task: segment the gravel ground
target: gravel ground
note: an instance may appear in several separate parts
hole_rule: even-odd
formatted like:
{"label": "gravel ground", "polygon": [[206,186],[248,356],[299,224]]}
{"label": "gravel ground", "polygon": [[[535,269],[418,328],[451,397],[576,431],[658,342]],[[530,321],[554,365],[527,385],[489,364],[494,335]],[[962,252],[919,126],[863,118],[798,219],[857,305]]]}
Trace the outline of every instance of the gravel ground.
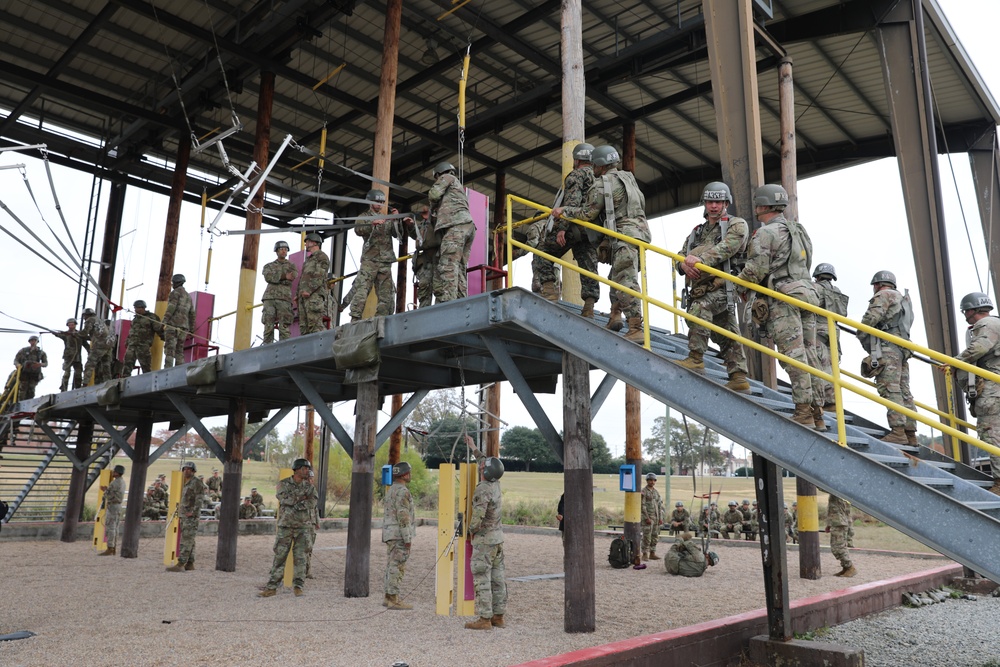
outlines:
{"label": "gravel ground", "polygon": [[[199,537],[195,572],[164,572],[161,539],[142,539],[139,558],[98,557],[87,541],[67,545],[56,541],[3,543],[4,571],[1,581],[0,631],[32,630],[38,637],[0,644],[0,666],[102,665],[268,665],[278,662],[297,665],[389,666],[401,659],[413,667],[450,665],[503,666],[753,610],[765,606],[758,548],[712,543],[722,562],[700,579],[669,577],[659,561],[642,571],[612,569],[607,565],[608,538],[596,538],[597,631],[586,635],[563,632],[563,579],[508,582],[507,628],[484,632],[463,630],[464,619],[434,615],[434,526],[419,527],[403,588],[414,611],[386,611],[381,605],[385,553],[378,529],[372,532],[370,598],[343,598],[346,531],[321,532],[313,559],[316,580],[307,580],[306,595],[298,599],[283,589],[272,599],[255,598],[257,587],[265,582],[271,561],[272,536],[244,536],[239,539],[237,571],[225,574],[214,570],[216,537]],[[791,598],[796,599],[939,566],[943,561],[858,552],[854,559],[860,575],[848,582],[828,575],[816,581],[791,578]],[[507,578],[563,572],[563,553],[559,535],[507,533],[506,554]],[[827,551],[822,562],[828,574],[840,569]],[[953,606],[941,604],[928,611],[946,613]],[[938,621],[944,630],[957,627],[950,621]],[[982,601],[969,607],[986,610]],[[996,614],[989,631],[996,632]]]}

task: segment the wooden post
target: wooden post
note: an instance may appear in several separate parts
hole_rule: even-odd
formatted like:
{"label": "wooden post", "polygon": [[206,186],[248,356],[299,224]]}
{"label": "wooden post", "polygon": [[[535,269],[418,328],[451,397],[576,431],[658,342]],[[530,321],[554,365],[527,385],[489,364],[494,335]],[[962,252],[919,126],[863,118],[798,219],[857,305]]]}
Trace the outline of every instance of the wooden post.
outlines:
{"label": "wooden post", "polygon": [[[244,236],[236,310],[236,318],[234,342],[234,350],[248,349],[251,345],[254,312],[252,308],[257,277],[257,266],[260,238],[258,234],[251,233]],[[275,78],[274,72],[261,71],[253,158],[259,169],[264,170],[268,163],[272,106]],[[256,192],[247,210],[245,230],[259,230],[261,225],[266,183],[262,183]]]}
{"label": "wooden post", "polygon": [[357,385],[356,414],[348,528],[344,591],[345,597],[368,597],[369,589],[374,457],[378,406],[378,383],[374,381]]}
{"label": "wooden post", "polygon": [[145,416],[139,420],[136,430],[128,495],[134,501],[128,503],[125,511],[124,524],[120,541],[120,554],[122,558],[137,558],[142,517],[142,510],[146,487],[146,475],[148,467],[153,423],[151,418]]}
{"label": "wooden post", "polygon": [[[562,4],[561,21],[562,108],[563,139],[562,162],[562,175],[563,181],[573,168],[572,152],[576,145],[586,140],[585,113],[585,96],[586,86],[584,72],[582,25],[582,0],[564,0]],[[563,270],[561,274],[562,278],[562,300],[582,306],[580,275],[573,271]],[[574,261],[571,251],[563,257],[569,261]]]}
{"label": "wooden post", "polygon": [[[180,215],[186,181],[186,172],[190,155],[190,136],[182,131],[178,138],[178,147],[166,219],[156,296],[155,312],[162,319],[167,307],[167,299],[171,291]],[[163,342],[161,338],[154,337],[151,353],[151,363],[153,371],[162,368],[163,354]]]}
{"label": "wooden post", "polygon": [[594,545],[593,480],[591,450],[591,420],[589,378],[589,365],[586,361],[568,353],[563,353],[564,436],[564,523],[565,527],[564,570],[565,574],[564,591],[565,612],[563,629],[567,632],[593,632],[596,628],[596,609]]}
{"label": "wooden post", "polygon": [[[126,187],[125,182],[112,182],[107,212],[98,284],[102,293],[110,299],[112,295],[113,285],[113,279],[118,250],[124,206]],[[108,316],[109,304],[98,301],[94,310],[103,319]]]}
{"label": "wooden post", "polygon": [[[76,534],[84,498],[87,470],[81,470],[74,467],[71,473],[67,501],[60,540],[67,543],[76,542]],[[75,454],[78,460],[83,461],[90,457],[93,437],[93,421],[81,421],[77,428],[77,439]]]}
{"label": "wooden post", "polygon": [[760,513],[759,518],[760,543],[764,578],[769,634],[771,639],[785,641],[792,639],[792,623],[785,563],[786,552],[783,528],[783,497],[780,470],[774,463],[753,453],[752,459],[755,473],[756,496]]}
{"label": "wooden post", "polygon": [[311,405],[306,407],[305,421],[304,446],[303,457],[310,461],[310,463],[314,463],[314,438],[315,416],[315,410]]}
{"label": "wooden post", "polygon": [[230,398],[226,434],[225,453],[217,545],[216,570],[228,572],[236,571],[237,541],[239,529],[239,507],[241,503],[243,448],[245,441],[246,409],[246,398]]}
{"label": "wooden post", "polygon": [[[486,414],[485,418],[487,427],[484,450],[487,456],[500,457],[500,433],[501,387],[500,382],[495,382],[486,389],[484,398]],[[506,222],[506,172],[498,169],[496,176],[493,229],[503,229]],[[503,289],[505,279],[501,277],[494,277],[487,280],[487,290]],[[506,264],[501,261],[504,252],[504,248],[493,248],[493,267],[500,268]],[[494,235],[490,234],[488,238],[489,243],[494,242]]]}
{"label": "wooden post", "polygon": [[790,220],[798,220],[797,195],[797,165],[793,72],[792,58],[786,57],[779,62],[779,99],[781,134],[781,182],[789,196],[789,203],[784,213],[785,217]]}
{"label": "wooden post", "polygon": [[820,551],[817,487],[800,477],[796,477],[796,487],[798,510],[797,519],[798,527],[799,577],[805,579],[816,580],[821,578],[822,574]]}

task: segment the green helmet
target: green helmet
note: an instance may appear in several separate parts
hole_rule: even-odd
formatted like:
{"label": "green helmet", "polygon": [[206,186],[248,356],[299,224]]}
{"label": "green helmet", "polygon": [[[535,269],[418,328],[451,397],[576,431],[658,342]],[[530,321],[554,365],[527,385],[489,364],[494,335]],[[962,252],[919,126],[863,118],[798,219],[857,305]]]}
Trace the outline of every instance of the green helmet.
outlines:
{"label": "green helmet", "polygon": [[273,250],[276,252],[280,249],[290,250],[290,246],[287,242],[282,240],[283,241],[277,241],[274,246]]}
{"label": "green helmet", "polygon": [[882,270],[875,273],[870,284],[874,285],[882,283],[890,284],[894,289],[896,286],[896,276],[890,271],[886,270]]}
{"label": "green helmet", "polygon": [[74,318],[70,318],[66,320],[66,325],[74,324],[74,325],[78,324],[77,320]]}
{"label": "green helmet", "polygon": [[82,317],[85,319],[95,315],[96,313],[94,309],[87,307],[89,308],[85,308],[82,312]]}
{"label": "green helmet", "polygon": [[173,274],[171,281],[174,286],[183,285],[186,281],[186,277],[182,274]]}
{"label": "green helmet", "polygon": [[744,498],[742,501],[742,504],[747,505],[750,503],[749,499]]}
{"label": "green helmet", "polygon": [[728,502],[728,506],[730,507],[734,507],[738,506],[738,503],[734,500],[732,500]]}
{"label": "green helmet", "polygon": [[657,478],[657,477],[655,473],[650,472],[646,474],[645,478],[648,482],[648,480],[654,480],[654,482]]}
{"label": "green helmet", "polygon": [[392,471],[393,477],[401,477],[411,472],[411,465],[405,461],[401,461],[392,466]]}
{"label": "green helmet", "polygon": [[313,468],[309,460],[305,458],[299,458],[294,460],[291,467],[293,471],[297,471],[299,469],[303,467]]}
{"label": "green helmet", "polygon": [[971,309],[978,310],[984,310],[986,313],[994,308],[994,304],[987,294],[980,292],[972,292],[963,297],[960,304],[960,311],[964,312]]}
{"label": "green helmet", "polygon": [[308,241],[314,242],[318,244],[322,244],[322,237],[318,233],[314,232],[306,233],[305,240]]}
{"label": "green helmet", "polygon": [[133,307],[136,308],[143,308],[143,309],[147,308],[147,303],[143,300],[138,300],[134,302]]}
{"label": "green helmet", "polygon": [[833,280],[837,280],[837,276],[836,271],[833,265],[828,263],[819,263],[813,271],[813,277],[816,278],[822,275],[830,275]]}
{"label": "green helmet", "polygon": [[35,335],[31,335],[28,340],[31,341],[40,341],[39,336]]}
{"label": "green helmet", "polygon": [[754,206],[763,206],[774,207],[782,211],[789,203],[789,197],[787,192],[780,184],[766,184],[757,188],[754,194]]}
{"label": "green helmet", "polygon": [[706,560],[709,566],[713,566],[717,565],[720,561],[720,557],[717,553],[713,551],[709,551],[706,555]]}
{"label": "green helmet", "polygon": [[119,464],[119,465],[114,466],[113,471],[113,472],[117,473],[121,475],[124,475],[125,471],[125,467],[124,466]]}
{"label": "green helmet", "polygon": [[613,146],[607,145],[603,145],[593,149],[591,162],[596,166],[601,167],[608,166],[612,166],[620,162],[621,158],[617,150]]}
{"label": "green helmet", "polygon": [[678,501],[675,503],[675,507],[683,507],[684,505],[682,501]]}
{"label": "green helmet", "polygon": [[482,461],[482,474],[484,479],[491,482],[499,480],[504,475],[504,467],[500,459],[493,457],[488,457]]}
{"label": "green helmet", "polygon": [[702,199],[702,203],[709,201],[725,201],[730,203],[733,201],[731,191],[728,185],[723,182],[709,182],[704,189]]}
{"label": "green helmet", "polygon": [[381,190],[376,189],[372,189],[367,192],[365,199],[373,202],[382,203],[386,201],[385,193]]}
{"label": "green helmet", "polygon": [[181,465],[181,470],[189,469],[193,472],[197,472],[196,464],[192,461],[186,461]]}
{"label": "green helmet", "polygon": [[432,173],[434,178],[436,178],[443,174],[448,173],[453,173],[457,170],[451,163],[446,161],[442,161],[436,165],[433,169]]}
{"label": "green helmet", "polygon": [[587,162],[591,162],[594,149],[594,146],[588,143],[579,143],[573,150],[572,156],[574,160],[577,160]]}

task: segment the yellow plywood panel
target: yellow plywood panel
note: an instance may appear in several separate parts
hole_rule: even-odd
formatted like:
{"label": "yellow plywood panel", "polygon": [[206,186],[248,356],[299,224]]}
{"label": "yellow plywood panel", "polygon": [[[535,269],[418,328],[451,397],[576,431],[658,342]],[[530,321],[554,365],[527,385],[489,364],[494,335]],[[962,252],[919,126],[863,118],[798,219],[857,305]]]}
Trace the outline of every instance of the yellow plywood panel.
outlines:
{"label": "yellow plywood panel", "polygon": [[103,505],[104,496],[104,492],[101,487],[105,487],[110,484],[112,471],[109,469],[105,469],[100,472],[98,480],[98,490],[97,505],[99,509],[95,518],[93,538],[93,545],[96,551],[103,551],[107,549],[105,524],[105,518],[106,510]]}
{"label": "yellow plywood panel", "polygon": [[456,469],[454,464],[441,464],[439,468],[439,502],[437,548],[438,559],[436,566],[436,615],[449,615],[454,598],[454,572],[455,554],[454,529],[456,512],[455,507],[455,489],[454,482]]}
{"label": "yellow plywood panel", "polygon": [[472,500],[478,480],[478,470],[475,464],[461,463],[459,471],[459,506],[463,514],[462,535],[458,538],[457,553],[457,562],[458,566],[456,596],[456,616],[475,616],[474,591],[471,572],[469,565],[472,553],[472,548],[468,532],[468,526],[472,511]]}
{"label": "yellow plywood panel", "polygon": [[164,565],[169,567],[177,564],[180,535],[178,509],[183,487],[183,473],[179,469],[170,472],[171,477],[169,484],[168,503],[167,507],[168,517],[164,549]]}

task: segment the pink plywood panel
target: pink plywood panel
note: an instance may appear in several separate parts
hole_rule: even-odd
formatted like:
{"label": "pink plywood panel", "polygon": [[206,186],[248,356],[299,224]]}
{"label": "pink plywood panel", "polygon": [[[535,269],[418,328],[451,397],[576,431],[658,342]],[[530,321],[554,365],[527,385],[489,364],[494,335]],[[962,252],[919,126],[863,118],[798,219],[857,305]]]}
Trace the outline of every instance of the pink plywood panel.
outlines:
{"label": "pink plywood panel", "polygon": [[195,328],[194,335],[186,338],[184,348],[184,363],[206,358],[210,351],[217,351],[218,347],[212,344],[212,319],[214,315],[214,307],[215,295],[207,292],[196,291],[190,293],[191,298],[194,305],[195,317]]}
{"label": "pink plywood panel", "polygon": [[476,228],[476,234],[472,246],[468,266],[468,295],[476,295],[485,292],[485,273],[479,268],[488,264],[489,208],[489,197],[482,193],[467,188],[466,192],[469,202],[470,211]]}
{"label": "pink plywood panel", "polygon": [[127,338],[130,332],[131,324],[130,320],[119,319],[113,322],[113,329],[117,337],[117,342],[115,350],[115,358],[119,361],[123,361],[125,357]]}

